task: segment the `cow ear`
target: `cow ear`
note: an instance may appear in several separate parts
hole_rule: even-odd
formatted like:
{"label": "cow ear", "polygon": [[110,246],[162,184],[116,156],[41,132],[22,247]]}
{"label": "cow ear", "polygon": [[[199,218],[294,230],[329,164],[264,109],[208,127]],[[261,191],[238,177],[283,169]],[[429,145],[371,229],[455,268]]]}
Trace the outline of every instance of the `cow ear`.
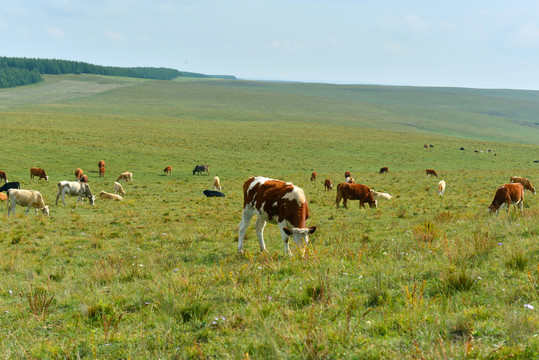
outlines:
{"label": "cow ear", "polygon": [[284,231],[286,235],[290,236],[292,234],[292,230],[286,227],[283,227],[283,231]]}
{"label": "cow ear", "polygon": [[309,234],[312,234],[316,231],[317,227],[315,226],[311,227],[309,229]]}

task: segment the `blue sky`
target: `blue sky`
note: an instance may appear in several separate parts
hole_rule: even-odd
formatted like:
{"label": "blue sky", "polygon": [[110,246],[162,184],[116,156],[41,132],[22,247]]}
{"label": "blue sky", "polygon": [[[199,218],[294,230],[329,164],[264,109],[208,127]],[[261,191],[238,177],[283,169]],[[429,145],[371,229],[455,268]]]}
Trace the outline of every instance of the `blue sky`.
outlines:
{"label": "blue sky", "polygon": [[82,61],[100,65],[169,67],[184,71],[232,75],[248,79],[305,81],[341,83],[529,89],[539,90],[539,1],[533,0],[433,0],[429,1],[403,0],[336,0],[330,1],[308,0],[181,0],[177,1],[115,0],[80,1],[76,0],[19,0],[0,2],[0,56],[51,58]]}

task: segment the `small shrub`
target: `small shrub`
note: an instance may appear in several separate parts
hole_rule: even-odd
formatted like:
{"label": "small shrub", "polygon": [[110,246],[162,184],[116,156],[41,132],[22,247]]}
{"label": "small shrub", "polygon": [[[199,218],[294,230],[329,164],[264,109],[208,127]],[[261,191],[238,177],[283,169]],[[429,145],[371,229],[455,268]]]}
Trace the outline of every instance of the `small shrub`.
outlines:
{"label": "small shrub", "polygon": [[35,288],[32,287],[29,292],[25,294],[21,294],[21,297],[26,297],[29,304],[30,312],[38,318],[43,319],[49,312],[54,299],[54,295],[49,295],[47,290],[39,287]]}
{"label": "small shrub", "polygon": [[473,287],[475,283],[476,277],[472,275],[467,271],[465,267],[461,267],[460,269],[456,269],[451,267],[451,268],[441,275],[441,279],[442,287],[443,292],[450,293],[461,291],[468,291]]}
{"label": "small shrub", "polygon": [[524,252],[522,250],[518,250],[509,255],[509,259],[506,260],[506,266],[513,269],[517,270],[522,271],[526,268],[527,265],[529,260],[526,256]]}
{"label": "small shrub", "polygon": [[438,231],[434,223],[427,221],[425,223],[415,226],[412,230],[413,235],[415,239],[421,242],[425,242],[430,243],[434,241],[438,236]]}

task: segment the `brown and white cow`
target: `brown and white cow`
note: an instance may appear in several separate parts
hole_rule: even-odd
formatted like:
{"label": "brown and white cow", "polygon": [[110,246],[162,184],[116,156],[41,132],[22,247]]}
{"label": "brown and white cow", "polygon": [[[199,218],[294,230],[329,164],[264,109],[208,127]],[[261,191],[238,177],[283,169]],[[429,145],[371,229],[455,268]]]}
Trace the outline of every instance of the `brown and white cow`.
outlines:
{"label": "brown and white cow", "polygon": [[222,190],[220,182],[220,178],[217,176],[215,176],[213,180],[213,185],[212,189],[215,189],[220,191],[221,190]]}
{"label": "brown and white cow", "polygon": [[77,180],[80,180],[83,174],[83,170],[79,168],[78,167],[75,171],[75,176]]}
{"label": "brown and white cow", "polygon": [[346,183],[341,183],[337,185],[336,207],[338,208],[342,198],[344,207],[347,208],[347,200],[359,200],[362,207],[365,208],[365,203],[368,203],[371,208],[376,208],[377,202],[373,197],[371,190],[368,186],[362,184]]}
{"label": "brown and white cow", "polygon": [[349,177],[351,178],[351,173],[348,171],[346,171],[344,175],[345,179]]}
{"label": "brown and white cow", "polygon": [[437,194],[441,196],[444,194],[446,186],[446,182],[443,180],[442,180],[438,183],[437,188]]}
{"label": "brown and white cow", "polygon": [[509,215],[510,204],[515,204],[515,209],[519,206],[522,213],[523,209],[523,199],[524,189],[521,183],[509,183],[501,186],[497,189],[493,200],[491,204],[488,208],[489,212],[497,214],[500,209],[503,205],[507,205]]}
{"label": "brown and white cow", "polygon": [[99,175],[100,177],[104,177],[105,173],[105,167],[103,166],[99,168]]}
{"label": "brown and white cow", "polygon": [[325,190],[326,192],[331,190],[333,187],[333,185],[330,179],[325,179],[324,184]]}
{"label": "brown and white cow", "polygon": [[309,241],[309,234],[315,233],[316,225],[307,229],[306,222],[309,216],[309,207],[303,190],[291,183],[259,176],[249,178],[243,185],[244,202],[243,207],[242,219],[239,225],[238,252],[243,255],[243,248],[245,232],[252,217],[257,213],[257,220],[255,224],[255,229],[261,251],[267,251],[262,234],[267,221],[278,225],[285,247],[285,253],[291,255],[289,240],[290,235],[303,254],[306,246]]}
{"label": "brown and white cow", "polygon": [[438,176],[437,172],[433,169],[426,169],[426,175],[428,178],[430,174],[430,176],[434,176],[438,177]]}
{"label": "brown and white cow", "polygon": [[166,175],[170,175],[172,171],[172,167],[170,166],[166,166],[163,171],[165,174]]}
{"label": "brown and white cow", "polygon": [[99,194],[99,198],[104,199],[114,200],[119,201],[123,201],[123,198],[119,195],[110,193],[103,191],[102,190]]}
{"label": "brown and white cow", "polygon": [[88,176],[84,174],[84,175],[81,176],[79,180],[80,182],[87,183],[89,182],[89,180]]}
{"label": "brown and white cow", "polygon": [[116,181],[124,180],[127,184],[127,182],[133,182],[133,174],[131,172],[127,172],[127,171],[125,172],[120,174],[118,178],[117,177]]}
{"label": "brown and white cow", "polygon": [[45,170],[36,167],[32,167],[31,169],[30,167],[30,177],[32,182],[34,178],[34,177],[38,177],[38,181],[42,179],[45,179],[47,182],[49,179],[50,178],[46,175]]}
{"label": "brown and white cow", "polygon": [[346,177],[345,179],[345,183],[355,183],[355,180],[354,179],[350,177]]}
{"label": "brown and white cow", "polygon": [[384,167],[380,168],[379,174],[383,174],[388,173],[388,167]]}
{"label": "brown and white cow", "polygon": [[114,193],[116,194],[118,193],[124,195],[126,194],[125,191],[122,186],[119,182],[115,182],[113,186]]}
{"label": "brown and white cow", "polygon": [[8,181],[7,176],[5,171],[1,171],[0,169],[0,179],[5,181],[4,182],[4,183],[8,183]]}
{"label": "brown and white cow", "polygon": [[310,181],[315,181],[317,177],[317,175],[316,171],[313,171],[311,175]]}
{"label": "brown and white cow", "polygon": [[105,163],[104,160],[100,160],[98,163],[99,170],[100,169],[103,167],[105,167]]}
{"label": "brown and white cow", "polygon": [[7,207],[8,205],[8,218],[11,212],[15,215],[15,208],[17,204],[22,206],[26,206],[28,207],[25,213],[27,215],[31,207],[35,207],[36,211],[41,210],[43,215],[49,216],[49,207],[45,205],[42,195],[38,191],[30,190],[13,189],[9,189],[7,194],[8,198]]}
{"label": "brown and white cow", "polygon": [[528,179],[523,177],[511,176],[510,181],[512,183],[518,183],[522,184],[524,189],[527,190],[528,190],[534,194],[535,195],[536,194],[536,190]]}

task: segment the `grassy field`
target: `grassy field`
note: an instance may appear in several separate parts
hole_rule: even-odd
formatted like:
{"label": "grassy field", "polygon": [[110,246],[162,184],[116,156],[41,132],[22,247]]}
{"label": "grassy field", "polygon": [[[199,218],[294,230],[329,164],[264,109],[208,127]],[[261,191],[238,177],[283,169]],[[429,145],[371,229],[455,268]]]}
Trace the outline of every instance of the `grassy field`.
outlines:
{"label": "grassy field", "polygon": [[[385,358],[425,359],[464,358],[535,358],[539,356],[539,200],[527,191],[523,213],[501,211],[497,218],[486,213],[497,187],[516,174],[539,184],[539,125],[539,92],[404,88],[234,81],[145,81],[80,75],[49,77],[42,84],[0,91],[1,140],[0,167],[11,181],[20,181],[23,188],[39,190],[50,207],[51,218],[24,214],[20,206],[13,218],[2,212],[4,225],[0,231],[0,356],[7,358],[250,358],[254,359]],[[307,224],[319,226],[305,257],[287,258],[277,227],[269,224],[264,231],[268,253],[259,253],[253,220],[247,232],[245,257],[237,255],[237,230],[241,215],[243,181],[255,174],[291,181],[305,190],[312,214]],[[75,197],[55,207],[57,181],[72,180],[78,166],[89,176],[93,192],[110,191],[119,172],[133,171],[134,183],[123,185],[127,193],[122,203],[97,200],[95,206],[75,204]],[[322,180],[341,182],[347,169],[358,182],[395,196],[392,200],[379,200],[378,209],[360,209],[353,200],[347,209],[335,209],[335,191],[324,193]],[[201,191],[211,188],[213,175],[219,175],[226,198],[205,198]],[[30,183],[29,167],[45,168],[51,181]],[[195,165],[209,163],[211,176],[191,175]],[[436,196],[436,185],[441,178],[448,182],[445,196]],[[106,160],[106,178],[98,178],[97,161]],[[436,168],[440,178],[426,178],[424,168]],[[173,174],[164,177],[162,169],[171,164]],[[320,176],[316,182],[308,181],[314,169]],[[389,174],[378,175],[381,166],[389,166]]]}

